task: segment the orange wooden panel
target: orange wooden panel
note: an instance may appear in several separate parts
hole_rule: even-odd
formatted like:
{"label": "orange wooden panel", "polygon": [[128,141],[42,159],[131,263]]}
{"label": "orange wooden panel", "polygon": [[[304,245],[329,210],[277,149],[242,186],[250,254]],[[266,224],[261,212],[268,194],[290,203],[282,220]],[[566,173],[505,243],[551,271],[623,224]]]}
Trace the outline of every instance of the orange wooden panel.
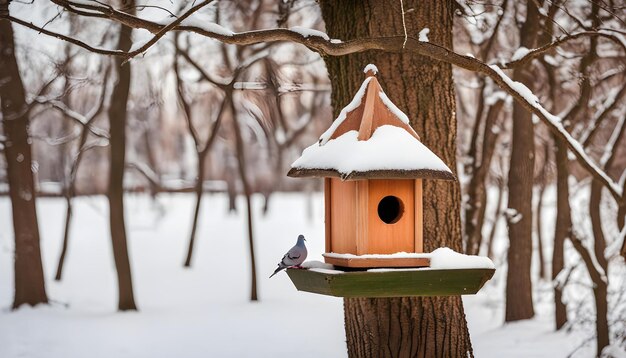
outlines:
{"label": "orange wooden panel", "polygon": [[424,252],[423,249],[423,192],[422,179],[415,179],[415,197],[414,201],[415,221],[415,236],[414,252],[419,253]]}
{"label": "orange wooden panel", "polygon": [[331,215],[331,189],[330,178],[324,178],[324,190],[325,224],[325,246],[326,252],[332,252],[331,237],[331,222],[332,224]]}
{"label": "orange wooden panel", "polygon": [[331,186],[330,195],[331,206],[330,213],[330,228],[331,252],[357,254],[356,243],[356,185],[357,181],[346,181],[344,182],[337,178],[329,178],[330,188]]}
{"label": "orange wooden panel", "polygon": [[335,266],[357,268],[386,268],[409,267],[430,267],[430,258],[395,258],[391,259],[369,258],[338,258],[326,257],[325,262]]}
{"label": "orange wooden panel", "polygon": [[[369,197],[368,214],[370,219],[368,225],[368,232],[365,252],[359,253],[360,254],[368,253],[373,254],[390,254],[398,252],[414,252],[415,248],[415,226],[414,222],[415,218],[414,208],[415,194],[415,185],[413,179],[401,180],[368,180],[369,184]],[[387,196],[395,196],[401,200],[403,211],[399,220],[392,224],[388,224],[382,221],[378,214],[378,207],[380,200]]]}
{"label": "orange wooden panel", "polygon": [[368,206],[369,202],[369,180],[358,180],[356,183],[356,201],[355,205],[356,217],[356,247],[357,255],[362,255],[368,253],[367,248],[368,244],[367,243],[369,232],[369,222],[374,218],[370,214]]}

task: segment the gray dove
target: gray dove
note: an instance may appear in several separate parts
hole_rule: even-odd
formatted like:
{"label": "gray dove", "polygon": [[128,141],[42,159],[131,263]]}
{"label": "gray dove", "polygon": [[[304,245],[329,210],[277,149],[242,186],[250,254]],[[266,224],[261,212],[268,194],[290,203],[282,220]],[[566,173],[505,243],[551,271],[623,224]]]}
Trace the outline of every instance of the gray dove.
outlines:
{"label": "gray dove", "polygon": [[307,250],[304,241],[306,241],[303,235],[299,235],[297,241],[296,245],[291,248],[283,257],[281,261],[278,265],[278,267],[270,277],[270,278],[282,270],[289,267],[297,266],[299,267],[305,260],[307,256]]}

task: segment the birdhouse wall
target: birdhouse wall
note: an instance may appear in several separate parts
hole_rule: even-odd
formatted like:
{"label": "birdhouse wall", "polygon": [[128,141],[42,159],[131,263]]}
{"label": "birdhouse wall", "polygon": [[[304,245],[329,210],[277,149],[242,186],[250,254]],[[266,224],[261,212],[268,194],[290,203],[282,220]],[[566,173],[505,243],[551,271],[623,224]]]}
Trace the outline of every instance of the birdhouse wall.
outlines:
{"label": "birdhouse wall", "polygon": [[357,213],[356,209],[357,195],[357,181],[349,181],[343,182],[339,179],[335,178],[325,178],[326,244],[326,252],[332,252],[357,254]]}
{"label": "birdhouse wall", "polygon": [[343,181],[337,178],[325,178],[326,252],[345,253],[358,255],[369,254],[389,254],[399,252],[423,252],[422,229],[422,183],[421,179],[391,180],[386,179]]}
{"label": "birdhouse wall", "polygon": [[357,245],[358,254],[390,254],[398,252],[414,252],[415,244],[415,193],[415,179],[405,180],[369,180],[364,182],[368,183],[367,220],[367,233],[363,234],[364,241],[362,245]]}

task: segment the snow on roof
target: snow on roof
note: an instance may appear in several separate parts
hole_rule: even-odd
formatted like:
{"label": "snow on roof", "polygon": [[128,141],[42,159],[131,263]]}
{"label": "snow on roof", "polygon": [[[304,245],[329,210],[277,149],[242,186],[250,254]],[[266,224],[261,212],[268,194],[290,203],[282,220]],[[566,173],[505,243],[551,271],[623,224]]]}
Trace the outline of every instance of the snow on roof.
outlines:
{"label": "snow on roof", "polygon": [[368,64],[364,69],[363,71],[366,75],[370,70],[375,76],[378,72],[378,69],[376,65],[372,64]]}
{"label": "snow on roof", "polygon": [[358,132],[354,130],[348,132],[335,139],[331,140],[324,145],[314,144],[304,150],[300,158],[293,163],[289,176],[338,176],[345,180],[352,179],[381,178],[419,178],[454,179],[453,174],[444,162],[419,141],[402,128],[390,125],[385,125],[376,129],[371,139],[362,141],[358,140]]}
{"label": "snow on roof", "polygon": [[339,177],[343,180],[377,178],[425,178],[454,180],[455,176],[442,160],[420,142],[419,137],[409,124],[409,118],[385,94],[375,76],[377,68],[370,63],[364,70],[367,76],[352,100],[340,113],[336,120],[321,136],[318,143],[312,145],[304,150],[301,157],[294,162],[288,176],[295,177],[309,177],[330,176]]}

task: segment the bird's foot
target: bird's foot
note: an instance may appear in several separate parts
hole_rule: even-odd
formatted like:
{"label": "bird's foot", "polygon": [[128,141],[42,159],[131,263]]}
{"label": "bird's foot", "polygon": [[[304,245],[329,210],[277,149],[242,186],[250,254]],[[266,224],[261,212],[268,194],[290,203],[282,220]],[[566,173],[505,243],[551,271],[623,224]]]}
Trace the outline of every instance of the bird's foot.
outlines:
{"label": "bird's foot", "polygon": [[292,266],[292,268],[299,269],[304,269],[304,267],[300,265],[294,265],[296,266]]}

